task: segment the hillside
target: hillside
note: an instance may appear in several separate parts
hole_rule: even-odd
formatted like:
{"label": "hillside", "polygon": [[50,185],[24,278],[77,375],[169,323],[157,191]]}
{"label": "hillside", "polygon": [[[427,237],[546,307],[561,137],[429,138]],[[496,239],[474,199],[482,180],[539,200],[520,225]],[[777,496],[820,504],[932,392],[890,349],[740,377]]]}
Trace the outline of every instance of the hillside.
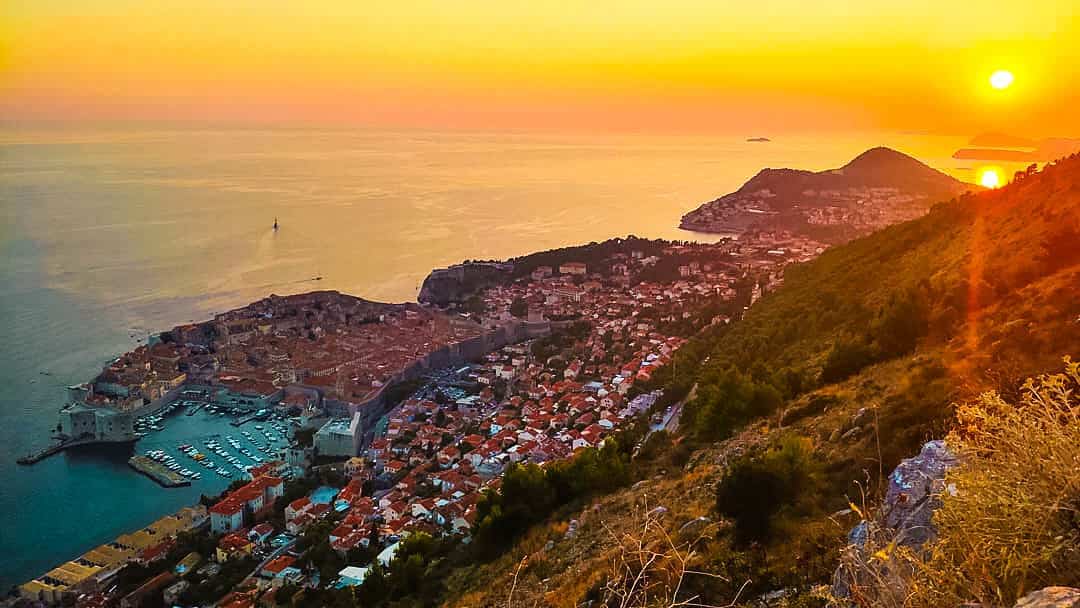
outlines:
{"label": "hillside", "polygon": [[848,506],[875,504],[887,473],[928,439],[943,437],[953,422],[952,404],[994,387],[1012,401],[1022,378],[1060,369],[1060,359],[1080,346],[1080,157],[1070,157],[998,190],[966,195],[935,207],[925,216],[831,249],[811,263],[789,270],[784,285],[754,306],[742,322],[702,333],[680,352],[673,367],[658,379],[673,397],[686,396],[687,404],[676,436],[655,435],[633,462],[635,483],[584,504],[568,504],[495,560],[458,566],[446,574],[445,606],[577,606],[606,597],[625,572],[651,572],[659,597],[675,578],[681,582],[679,598],[714,606],[786,589],[797,606],[824,606],[809,590],[831,580],[847,532],[859,519]]}
{"label": "hillside", "polygon": [[744,194],[769,189],[776,197],[772,205],[776,210],[783,210],[791,207],[820,205],[821,201],[804,195],[805,190],[833,190],[853,188],[895,188],[903,192],[923,194],[931,201],[945,200],[971,187],[928,166],[914,158],[886,147],[877,147],[865,151],[840,168],[817,172],[789,169],[764,169],[739,188],[735,194]]}
{"label": "hillside", "polygon": [[735,192],[704,204],[683,216],[680,226],[688,230],[736,234],[752,230],[786,229],[818,237],[831,242],[840,242],[890,224],[918,217],[932,205],[978,187],[961,182],[902,153],[885,147],[877,147],[864,152],[842,167],[818,172],[793,169],[763,169]]}

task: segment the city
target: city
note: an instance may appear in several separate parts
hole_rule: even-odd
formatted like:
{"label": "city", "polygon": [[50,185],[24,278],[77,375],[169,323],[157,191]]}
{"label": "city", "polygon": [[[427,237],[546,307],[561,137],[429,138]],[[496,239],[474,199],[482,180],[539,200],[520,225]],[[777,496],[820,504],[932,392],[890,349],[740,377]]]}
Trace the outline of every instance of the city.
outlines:
{"label": "city", "polygon": [[[782,281],[785,265],[814,258],[825,246],[792,234],[764,232],[740,240],[706,244],[648,242],[650,253],[635,248],[636,240],[615,241],[612,252],[589,265],[571,258],[554,266],[542,265],[480,291],[479,298],[444,308],[374,304],[332,292],[268,298],[205,323],[179,326],[111,363],[90,383],[72,388],[73,403],[61,410],[61,427],[68,441],[138,441],[181,414],[217,416],[230,434],[135,457],[181,470],[177,456],[227,476],[235,468],[239,477],[224,494],[87,553],[20,586],[22,598],[92,607],[118,598],[123,606],[142,606],[150,596],[172,602],[216,600],[222,606],[248,606],[281,588],[361,585],[373,562],[388,566],[402,540],[414,534],[468,539],[476,523],[477,505],[484,493],[498,489],[501,474],[512,464],[543,464],[599,447],[633,422],[675,430],[679,404],[655,411],[659,392],[643,390],[691,334],[708,324],[727,324]],[[103,431],[80,424],[79,412],[93,412],[89,419],[115,422]],[[313,530],[318,535],[316,547],[296,548]],[[207,598],[207,589],[221,589],[225,580],[228,596]],[[128,580],[133,569],[155,575]],[[318,564],[304,556],[322,555]]]}

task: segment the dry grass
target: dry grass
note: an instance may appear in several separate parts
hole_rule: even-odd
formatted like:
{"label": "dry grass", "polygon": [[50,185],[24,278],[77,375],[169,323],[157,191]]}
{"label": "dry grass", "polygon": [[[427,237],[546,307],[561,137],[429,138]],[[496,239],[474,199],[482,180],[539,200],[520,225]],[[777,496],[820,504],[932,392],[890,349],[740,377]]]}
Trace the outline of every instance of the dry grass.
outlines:
{"label": "dry grass", "polygon": [[933,516],[938,538],[922,551],[898,547],[894,535],[871,524],[866,551],[848,551],[843,563],[860,580],[851,596],[859,606],[916,607],[952,606],[971,600],[992,606],[1011,605],[1024,594],[1048,585],[1080,585],[1080,404],[1075,393],[1080,386],[1080,366],[1066,357],[1064,373],[1030,379],[1023,385],[1021,402],[1013,406],[992,392],[957,408],[957,427],[946,440],[964,463],[946,474],[941,507]]}
{"label": "dry grass", "polygon": [[651,608],[706,607],[710,605],[699,603],[700,597],[683,593],[683,585],[691,577],[719,578],[718,575],[694,570],[693,565],[697,557],[695,546],[716,531],[713,526],[706,527],[696,538],[676,542],[667,531],[661,520],[667,510],[656,509],[648,510],[647,504],[638,517],[639,528],[629,533],[609,532],[616,545],[611,560],[611,566],[602,590],[600,605],[613,608]]}

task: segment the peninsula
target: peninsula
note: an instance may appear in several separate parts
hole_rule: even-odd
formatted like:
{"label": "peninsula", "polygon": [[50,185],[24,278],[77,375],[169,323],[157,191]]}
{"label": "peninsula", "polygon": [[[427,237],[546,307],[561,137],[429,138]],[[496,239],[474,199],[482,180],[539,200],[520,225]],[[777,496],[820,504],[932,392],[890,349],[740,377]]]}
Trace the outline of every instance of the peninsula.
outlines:
{"label": "peninsula", "polygon": [[733,193],[703,204],[682,217],[680,227],[692,231],[726,234],[736,237],[760,230],[786,230],[834,244],[863,235],[888,225],[920,217],[931,205],[979,187],[961,182],[909,156],[888,148],[879,147],[868,150],[840,168],[818,172],[793,169],[764,169]]}
{"label": "peninsula", "polygon": [[[177,326],[111,362],[93,380],[70,389],[71,402],[61,410],[62,439],[84,443],[136,442],[174,423],[179,411],[231,415],[220,423],[224,436],[212,432],[191,444],[152,450],[132,457],[130,465],[166,486],[204,483],[181,468],[189,462],[203,466],[206,474],[239,475],[231,489],[195,509],[199,516],[150,542],[134,542],[132,534],[73,559],[19,586],[22,598],[56,604],[78,595],[83,601],[138,597],[160,581],[135,575],[143,565],[175,568],[200,546],[210,544],[216,559],[152,591],[195,604],[221,600],[211,589],[248,591],[236,574],[264,584],[310,584],[309,571],[293,564],[308,553],[291,549],[298,539],[334,526],[329,536],[318,536],[318,569],[368,551],[390,552],[381,561],[388,563],[402,538],[414,533],[459,540],[471,536],[483,495],[499,487],[504,470],[517,464],[564,461],[583,450],[599,450],[607,440],[629,431],[676,429],[681,408],[653,390],[653,375],[664,368],[687,339],[705,327],[723,327],[783,281],[786,266],[815,258],[825,246],[792,234],[764,233],[743,240],[704,244],[624,238],[537,253],[499,262],[469,262],[431,272],[423,293],[427,305],[377,303],[331,291],[268,297],[205,322]],[[354,585],[364,568],[350,565],[323,585]]]}

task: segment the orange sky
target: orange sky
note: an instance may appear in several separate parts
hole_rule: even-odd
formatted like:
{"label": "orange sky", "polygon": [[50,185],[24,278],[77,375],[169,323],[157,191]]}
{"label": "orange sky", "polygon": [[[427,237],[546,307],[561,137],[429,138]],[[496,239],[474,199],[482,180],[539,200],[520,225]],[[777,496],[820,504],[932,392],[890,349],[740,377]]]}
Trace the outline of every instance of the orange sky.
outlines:
{"label": "orange sky", "polygon": [[[1031,135],[1080,135],[1080,3],[1070,0],[903,1],[765,0],[730,2],[719,0],[607,1],[426,0],[290,2],[282,0],[83,0],[7,0],[0,9],[0,111],[5,119],[86,120],[309,121],[394,126],[729,132],[881,128],[956,133],[1001,130]],[[1016,85],[1005,91],[992,91],[986,79],[999,67],[1016,73]]]}

